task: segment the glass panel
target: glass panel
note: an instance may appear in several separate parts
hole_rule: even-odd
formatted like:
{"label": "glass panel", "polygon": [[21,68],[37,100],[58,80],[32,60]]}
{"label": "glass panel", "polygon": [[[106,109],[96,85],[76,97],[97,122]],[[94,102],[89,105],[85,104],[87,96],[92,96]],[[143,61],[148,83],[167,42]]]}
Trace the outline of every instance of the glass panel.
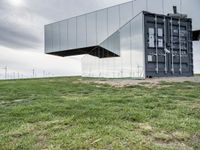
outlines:
{"label": "glass panel", "polygon": [[119,6],[114,6],[116,7],[112,7],[108,9],[108,34],[110,35],[114,33],[115,31],[119,29],[119,22],[120,24],[119,19]]}
{"label": "glass panel", "polygon": [[126,25],[124,24],[126,23],[132,19],[133,15],[133,2],[130,2],[120,5],[120,26]]}
{"label": "glass panel", "polygon": [[86,55],[84,56],[83,56],[81,61],[82,67],[82,76],[85,77],[89,77],[89,61],[90,55]]}
{"label": "glass panel", "polygon": [[83,16],[77,17],[77,48],[87,47],[86,46],[86,17],[84,14]]}
{"label": "glass panel", "polygon": [[[102,43],[101,46],[105,47],[105,48],[116,52],[116,50],[120,48],[120,57],[106,58],[98,59],[100,58],[94,57],[87,57],[83,58],[85,66],[83,67],[88,71],[84,71],[84,75],[87,75],[91,77],[96,77],[117,78],[121,78],[130,77],[141,78],[143,79],[145,75],[144,70],[145,65],[144,64],[144,49],[143,24],[142,19],[143,14],[141,12],[137,17],[133,18],[135,19],[123,27],[120,31],[115,33]],[[120,42],[119,40],[120,37]]]}
{"label": "glass panel", "polygon": [[54,23],[53,26],[53,36],[52,34],[53,38],[53,50],[56,51],[60,50],[60,34],[59,27],[59,23]]}
{"label": "glass panel", "polygon": [[144,11],[148,9],[147,4],[147,0],[135,0],[137,1],[133,1],[133,7],[134,13],[133,11],[133,16],[136,16],[138,14],[142,11]]}
{"label": "glass panel", "polygon": [[76,37],[76,33],[77,35],[76,30],[76,18],[72,18],[68,20],[68,45],[69,49],[72,49],[76,48],[76,42],[77,44]]}
{"label": "glass panel", "polygon": [[144,74],[145,69],[144,60],[144,44],[143,21],[143,13],[142,13],[138,15],[137,15],[131,23],[131,38],[132,36],[131,44],[132,50],[130,55],[131,59],[131,68],[132,68],[131,72],[133,77],[138,78],[144,78],[145,76],[145,72]]}
{"label": "glass panel", "polygon": [[107,9],[103,9],[105,10],[98,11],[97,14],[97,39],[98,43],[100,43],[105,40],[108,36],[108,28],[107,23],[108,25],[107,21],[108,17],[107,19]]}
{"label": "glass panel", "polygon": [[200,74],[200,52],[199,54],[200,46],[200,41],[196,41],[194,42],[193,43],[193,50],[194,56],[193,54],[194,58],[194,73],[196,74]]}
{"label": "glass panel", "polygon": [[61,21],[60,24],[60,46],[61,50],[67,50],[68,48],[67,43],[68,45],[67,38],[68,40],[67,34],[68,36],[67,31],[68,23],[66,19],[65,21]]}
{"label": "glass panel", "polygon": [[109,78],[113,78],[114,74],[113,62],[113,58],[106,58],[104,59],[105,69],[104,67],[105,71],[105,77]]}
{"label": "glass panel", "polygon": [[108,38],[102,43],[100,45],[106,49],[118,55],[120,55],[120,35],[118,31],[116,32]]}
{"label": "glass panel", "polygon": [[121,63],[122,62],[120,57],[117,57],[113,58],[113,63],[114,67],[113,65],[114,71],[115,74],[114,75],[115,78],[121,78],[122,76],[121,77],[121,72],[122,68]]}
{"label": "glass panel", "polygon": [[100,64],[101,62],[101,76],[103,77],[107,77],[108,75],[107,68],[108,62],[107,61],[108,59],[107,58],[103,58],[103,60],[102,58]]}
{"label": "glass panel", "polygon": [[45,52],[51,52],[52,50],[52,25],[46,25],[45,28]]}
{"label": "glass panel", "polygon": [[90,55],[86,55],[82,57],[82,75],[85,77],[101,77],[100,65],[99,61],[100,63],[100,59],[96,57]]}
{"label": "glass panel", "polygon": [[131,72],[131,64],[130,60],[131,44],[131,36],[130,38],[131,34],[131,27],[129,22],[128,24],[121,29],[120,34],[120,39],[121,55],[122,63],[122,67],[121,74],[122,72],[122,77],[129,77]]}
{"label": "glass panel", "polygon": [[97,20],[96,15],[96,11],[95,13],[91,13],[87,15],[87,46],[93,46],[97,44],[97,26],[96,22]]}
{"label": "glass panel", "polygon": [[148,11],[153,12],[151,13],[163,14],[164,12],[163,4],[164,0],[148,0]]}
{"label": "glass panel", "polygon": [[120,32],[118,31],[112,35],[109,39],[110,44],[109,45],[109,49],[113,52],[118,55],[120,55]]}

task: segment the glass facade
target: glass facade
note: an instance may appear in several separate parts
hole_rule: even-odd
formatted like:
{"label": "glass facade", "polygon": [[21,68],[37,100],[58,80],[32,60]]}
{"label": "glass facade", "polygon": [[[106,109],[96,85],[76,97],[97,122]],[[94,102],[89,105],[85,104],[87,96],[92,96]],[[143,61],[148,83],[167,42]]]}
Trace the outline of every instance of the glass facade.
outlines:
{"label": "glass facade", "polygon": [[108,37],[108,18],[107,11],[109,10],[105,9],[97,12],[97,40],[98,44],[100,43]]}
{"label": "glass facade", "polygon": [[91,13],[86,15],[86,19],[87,23],[86,21],[87,28],[86,31],[87,29],[86,33],[87,37],[87,41],[86,45],[89,47],[90,46],[97,45],[97,14],[95,13]]}
{"label": "glass facade", "polygon": [[144,68],[145,67],[144,62],[144,52],[143,21],[143,13],[140,13],[133,19],[103,42],[101,46],[112,51],[113,50],[118,51],[120,56],[121,57],[105,58],[100,58],[87,55],[82,58],[82,63],[83,61],[82,68],[83,76],[88,77],[94,77],[115,78],[130,78],[128,77],[137,78],[143,78],[145,77]]}
{"label": "glass facade", "polygon": [[194,41],[193,44],[193,50],[195,55],[194,56],[194,73],[199,74],[200,72],[200,41]]}
{"label": "glass facade", "polygon": [[148,11],[154,13],[163,14],[173,13],[173,6],[177,6],[178,12],[184,13],[193,19],[193,29],[195,30],[200,28],[199,16],[197,12],[199,11],[200,4],[200,0],[189,0],[191,1],[185,0],[152,0],[154,1],[146,0],[135,0],[115,6],[100,10],[80,16],[64,20],[64,21],[53,23],[45,26],[45,49],[46,53],[64,50],[69,50],[78,48],[95,46],[100,44],[111,35],[142,11]]}
{"label": "glass facade", "polygon": [[47,53],[53,51],[52,40],[52,36],[53,38],[52,33],[52,25],[46,25],[45,28],[45,52]]}
{"label": "glass facade", "polygon": [[135,0],[112,7],[100,10],[80,16],[64,20],[65,21],[58,22],[51,24],[45,26],[45,49],[46,53],[62,50],[74,49],[84,47],[88,47],[98,45],[124,25],[134,17],[142,11],[148,11],[154,13],[163,14],[173,13],[173,6],[177,6],[177,11],[183,13],[188,14],[189,17],[193,19],[193,29],[196,30],[200,28],[199,16],[197,12],[199,11],[200,4],[200,0],[189,0],[191,1],[185,0],[152,0],[154,1],[146,0]]}
{"label": "glass facade", "polygon": [[[83,76],[102,77],[109,77],[113,78],[128,77],[143,78],[145,75],[144,63],[143,32],[142,26],[143,20],[141,11],[148,11],[153,13],[164,14],[173,13],[173,6],[177,6],[179,12],[187,14],[194,20],[193,29],[200,29],[199,15],[194,11],[198,12],[200,4],[200,0],[156,0],[152,1],[148,0],[135,0],[129,2],[97,11],[51,24],[45,26],[45,52],[48,53],[63,51],[70,51],[83,48],[96,48],[95,55],[98,56],[104,54],[105,58],[100,58],[89,55],[85,55],[82,60]],[[105,57],[110,55],[109,52],[117,55],[120,57]]]}
{"label": "glass facade", "polygon": [[115,6],[108,9],[108,34],[109,36],[119,29],[120,25],[120,21],[118,20],[120,20],[119,13],[119,6]]}
{"label": "glass facade", "polygon": [[77,48],[77,18],[72,18],[68,20],[68,49],[72,49]]}

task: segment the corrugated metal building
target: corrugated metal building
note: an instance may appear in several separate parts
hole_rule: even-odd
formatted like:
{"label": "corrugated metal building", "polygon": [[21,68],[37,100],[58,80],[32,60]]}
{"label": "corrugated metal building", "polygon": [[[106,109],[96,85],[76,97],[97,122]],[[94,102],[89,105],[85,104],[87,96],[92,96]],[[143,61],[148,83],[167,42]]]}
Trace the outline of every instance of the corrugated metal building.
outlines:
{"label": "corrugated metal building", "polygon": [[[200,29],[200,23],[194,11],[199,9],[200,3],[198,0],[170,0],[166,1],[162,0],[155,0],[150,2],[150,0],[136,0],[93,12],[54,23],[45,26],[45,53],[60,56],[68,56],[86,54],[82,59],[82,76],[87,77],[125,78],[129,77],[134,78],[143,78],[153,76],[189,76],[193,74],[192,46],[191,41],[192,35],[190,31],[194,30],[198,33],[198,29]],[[166,16],[151,14],[153,13],[160,14],[167,14],[173,12],[173,6],[177,6],[178,12],[186,14],[193,19],[193,29],[191,26],[191,21],[186,21],[183,19],[178,19],[171,17],[172,21],[176,22],[175,26],[172,22],[172,27],[170,31],[177,29],[178,33],[178,43],[177,54],[175,55],[173,48],[168,47],[169,54],[167,54],[165,45],[167,44],[167,34],[165,32],[170,25],[166,26],[163,21],[165,17],[169,20],[170,18]],[[147,11],[152,13],[146,13],[147,15],[153,15],[153,29],[150,24],[148,29],[146,29],[144,13],[141,11]],[[184,26],[187,33],[187,37],[185,37],[187,55],[185,52],[183,45],[180,41],[180,36]],[[155,21],[155,17],[159,17],[162,16],[162,27],[156,29],[156,24],[159,25],[159,21]],[[146,51],[151,47],[152,43],[156,44],[152,47],[155,51],[154,55],[150,50]],[[163,38],[154,35],[161,33]],[[187,7],[193,3],[193,9]],[[183,21],[179,29],[179,21]],[[176,38],[169,34],[168,37]],[[148,40],[153,37],[153,42]],[[162,43],[162,47],[159,47],[159,43]],[[151,44],[148,47],[146,43]],[[164,57],[164,55],[169,55],[168,57]],[[144,31],[148,30],[148,34]],[[187,60],[183,59],[187,56]],[[155,36],[150,36],[151,33]],[[177,61],[175,57],[176,57],[178,56]]]}

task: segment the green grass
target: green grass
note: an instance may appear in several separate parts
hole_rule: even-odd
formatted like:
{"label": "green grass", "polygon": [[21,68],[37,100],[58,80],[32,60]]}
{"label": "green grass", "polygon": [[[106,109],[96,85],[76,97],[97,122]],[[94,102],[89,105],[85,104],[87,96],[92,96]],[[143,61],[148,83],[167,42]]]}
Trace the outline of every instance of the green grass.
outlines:
{"label": "green grass", "polygon": [[81,78],[75,77],[73,78],[63,78],[41,79],[29,80],[7,81],[0,81],[0,149],[5,150],[9,149],[18,150],[26,150],[53,149],[57,150],[62,149],[125,149],[137,150],[156,149],[160,150],[183,149],[200,149],[200,84],[187,82],[181,83],[168,83],[162,82],[157,86],[149,88],[145,85],[130,86],[122,88],[118,88],[107,85],[103,85],[80,83]]}

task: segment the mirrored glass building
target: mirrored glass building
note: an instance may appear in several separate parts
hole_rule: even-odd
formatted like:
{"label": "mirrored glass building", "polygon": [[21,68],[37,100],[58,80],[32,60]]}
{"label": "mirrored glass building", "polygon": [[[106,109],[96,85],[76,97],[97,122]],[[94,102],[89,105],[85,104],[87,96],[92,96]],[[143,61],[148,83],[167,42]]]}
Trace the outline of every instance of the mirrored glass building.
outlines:
{"label": "mirrored glass building", "polygon": [[[189,76],[193,75],[193,62],[192,39],[192,30],[197,32],[200,27],[200,23],[194,10],[199,8],[200,4],[199,0],[191,0],[190,2],[187,0],[154,0],[150,2],[150,0],[136,0],[93,12],[61,21],[46,25],[45,28],[45,53],[63,57],[66,56],[80,55],[84,54],[82,61],[82,77],[89,77],[116,78],[139,78],[143,79],[147,77],[162,76]],[[166,15],[173,12],[173,6],[177,6],[177,11],[183,14],[187,14],[188,17],[170,15]],[[193,10],[187,7],[193,3]],[[187,19],[192,17],[193,23],[193,27],[191,19]]]}

